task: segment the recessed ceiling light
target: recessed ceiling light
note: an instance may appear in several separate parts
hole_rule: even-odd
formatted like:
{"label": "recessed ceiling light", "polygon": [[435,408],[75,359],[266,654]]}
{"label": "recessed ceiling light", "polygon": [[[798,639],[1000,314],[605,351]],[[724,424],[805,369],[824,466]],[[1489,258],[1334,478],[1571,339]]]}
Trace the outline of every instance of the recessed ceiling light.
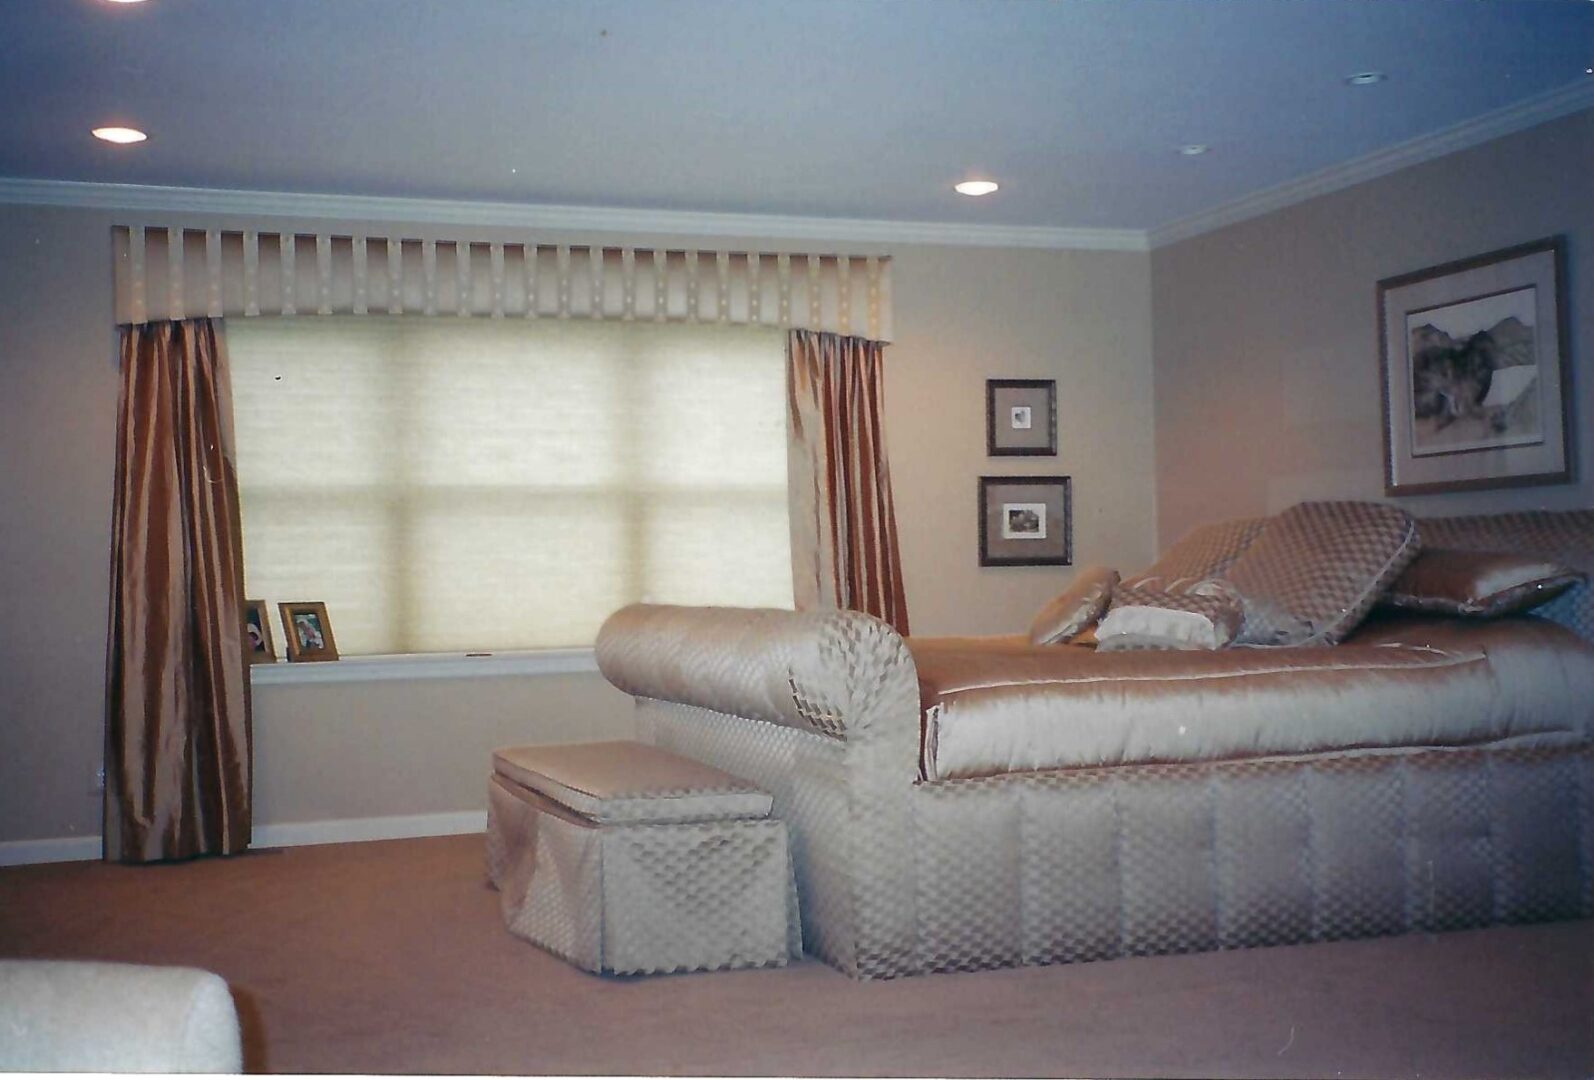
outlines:
{"label": "recessed ceiling light", "polygon": [[146,132],[131,128],[110,126],[93,129],[91,133],[97,138],[109,142],[119,144],[128,144],[137,143],[147,140]]}
{"label": "recessed ceiling light", "polygon": [[108,2],[125,4],[140,3],[145,1],[143,0],[108,0]]}
{"label": "recessed ceiling light", "polygon": [[1387,74],[1379,71],[1364,71],[1346,77],[1344,81],[1349,86],[1366,86],[1384,82],[1387,78]]}
{"label": "recessed ceiling light", "polygon": [[1198,156],[1207,153],[1210,148],[1207,144],[1197,144],[1193,143],[1182,145],[1179,149],[1179,154],[1186,156]]}
{"label": "recessed ceiling light", "polygon": [[956,191],[964,195],[977,197],[993,193],[999,189],[999,184],[986,180],[971,180],[958,183],[953,187]]}

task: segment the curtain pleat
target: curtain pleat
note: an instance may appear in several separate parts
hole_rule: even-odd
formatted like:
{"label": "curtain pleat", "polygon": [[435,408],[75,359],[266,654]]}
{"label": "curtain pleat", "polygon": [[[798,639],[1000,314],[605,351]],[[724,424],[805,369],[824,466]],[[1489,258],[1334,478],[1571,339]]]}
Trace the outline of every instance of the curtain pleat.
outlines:
{"label": "curtain pleat", "polygon": [[788,339],[788,457],[794,582],[796,607],[851,609],[876,615],[906,636],[909,627],[883,427],[883,343],[820,331],[792,330]]}
{"label": "curtain pleat", "polygon": [[141,862],[243,851],[249,843],[251,827],[251,721],[243,626],[243,562],[229,382],[224,340],[218,324],[208,318],[143,324],[121,328],[121,397],[112,546],[104,850],[107,861]]}

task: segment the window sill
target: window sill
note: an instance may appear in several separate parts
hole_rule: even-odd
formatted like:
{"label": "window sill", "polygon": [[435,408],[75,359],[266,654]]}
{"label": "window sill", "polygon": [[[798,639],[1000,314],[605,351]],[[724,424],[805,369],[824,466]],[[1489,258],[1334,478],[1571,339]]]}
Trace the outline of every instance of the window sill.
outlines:
{"label": "window sill", "polygon": [[433,654],[409,654],[349,657],[335,661],[290,663],[285,661],[250,666],[252,686],[299,684],[538,675],[594,672],[598,670],[594,651],[589,647],[500,653],[478,656],[455,653]]}

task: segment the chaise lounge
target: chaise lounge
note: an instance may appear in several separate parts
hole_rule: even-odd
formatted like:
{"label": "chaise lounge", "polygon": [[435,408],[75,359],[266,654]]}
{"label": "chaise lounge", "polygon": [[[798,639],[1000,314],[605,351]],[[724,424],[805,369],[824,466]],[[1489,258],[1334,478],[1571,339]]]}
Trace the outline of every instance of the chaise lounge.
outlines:
{"label": "chaise lounge", "polygon": [[[599,667],[613,684],[635,697],[641,737],[758,783],[790,828],[806,948],[856,978],[1240,947],[1581,917],[1594,911],[1594,599],[1581,583],[1531,614],[1481,619],[1413,613],[1361,621],[1340,644],[1205,653],[1100,653],[1074,645],[1034,646],[1022,638],[906,640],[881,621],[856,613],[633,606],[613,615],[598,638]],[[1585,574],[1594,567],[1594,510],[1433,519],[1417,523],[1424,549],[1527,554]],[[939,761],[950,714],[1018,717],[1016,731],[1046,715],[1065,738],[1051,761],[1023,761],[1024,740],[1009,740],[1007,765]],[[1210,530],[1173,549],[1152,571],[1192,557],[1231,566],[1235,549],[1213,556]],[[1083,729],[1115,702],[1114,725],[1135,737],[1106,740]],[[1224,526],[1243,555],[1271,521]],[[1364,606],[1386,596],[1393,563],[1383,565]],[[1144,697],[1148,681],[1175,704]]]}

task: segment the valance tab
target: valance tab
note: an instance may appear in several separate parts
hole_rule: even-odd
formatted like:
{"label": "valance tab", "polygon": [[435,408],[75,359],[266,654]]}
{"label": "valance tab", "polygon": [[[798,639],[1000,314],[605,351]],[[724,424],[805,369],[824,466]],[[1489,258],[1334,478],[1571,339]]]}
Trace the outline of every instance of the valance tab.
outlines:
{"label": "valance tab", "polygon": [[499,318],[577,318],[765,325],[826,331],[888,342],[892,337],[890,257],[541,243],[533,239],[476,241],[123,225],[113,228],[116,318],[122,324],[206,316],[417,313]]}

